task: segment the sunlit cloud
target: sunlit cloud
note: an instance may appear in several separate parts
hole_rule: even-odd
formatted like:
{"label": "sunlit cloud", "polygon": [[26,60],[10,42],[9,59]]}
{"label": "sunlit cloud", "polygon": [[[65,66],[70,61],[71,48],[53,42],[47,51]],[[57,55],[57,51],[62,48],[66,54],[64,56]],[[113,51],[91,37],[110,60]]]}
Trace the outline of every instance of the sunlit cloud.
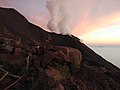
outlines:
{"label": "sunlit cloud", "polygon": [[80,36],[79,38],[83,39],[85,43],[89,44],[104,45],[120,45],[120,25],[116,24],[115,24],[111,26],[105,26],[107,27],[100,28],[91,32]]}
{"label": "sunlit cloud", "polygon": [[117,24],[120,25],[120,12],[116,12],[118,13],[113,13],[109,15],[107,15],[103,17],[99,18],[95,23],[91,18],[88,17],[88,18],[84,20],[84,17],[82,22],[81,20],[80,23],[77,25],[76,26],[73,31],[74,34],[80,36],[78,35],[82,35],[90,32],[95,30],[99,30],[99,28],[101,28],[113,25],[113,24]]}

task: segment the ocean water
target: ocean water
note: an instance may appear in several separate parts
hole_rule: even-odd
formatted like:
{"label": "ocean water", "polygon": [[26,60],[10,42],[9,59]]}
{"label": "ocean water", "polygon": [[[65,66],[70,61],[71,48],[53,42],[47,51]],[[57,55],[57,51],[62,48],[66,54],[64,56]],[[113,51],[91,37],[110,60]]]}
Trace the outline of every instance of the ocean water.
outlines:
{"label": "ocean water", "polygon": [[91,49],[101,56],[105,59],[110,62],[116,66],[120,68],[120,46],[90,46]]}

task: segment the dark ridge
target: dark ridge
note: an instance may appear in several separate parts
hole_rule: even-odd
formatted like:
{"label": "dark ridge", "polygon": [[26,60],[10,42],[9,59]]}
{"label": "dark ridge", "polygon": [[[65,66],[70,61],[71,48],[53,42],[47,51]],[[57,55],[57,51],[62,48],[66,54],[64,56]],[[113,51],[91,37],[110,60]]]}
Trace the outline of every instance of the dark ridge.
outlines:
{"label": "dark ridge", "polygon": [[[28,22],[28,20],[18,12],[16,10],[9,8],[11,9],[0,8],[0,22],[4,24],[8,29],[9,27],[10,32],[11,32],[16,35],[22,38],[23,38],[25,37],[31,39],[29,40],[34,40],[40,43],[43,38],[45,39],[48,35],[47,32],[46,32],[41,28],[34,25]],[[23,40],[24,42],[24,39]]]}

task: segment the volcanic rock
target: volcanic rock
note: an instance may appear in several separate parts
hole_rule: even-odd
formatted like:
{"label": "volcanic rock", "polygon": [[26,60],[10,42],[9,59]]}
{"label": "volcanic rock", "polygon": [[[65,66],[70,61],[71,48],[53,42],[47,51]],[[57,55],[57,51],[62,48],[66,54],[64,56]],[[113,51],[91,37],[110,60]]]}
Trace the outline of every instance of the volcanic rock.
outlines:
{"label": "volcanic rock", "polygon": [[82,59],[82,55],[80,51],[78,49],[67,47],[60,46],[56,46],[55,48],[56,50],[55,54],[57,57],[64,58],[64,59],[66,62],[70,62],[76,65],[79,65]]}
{"label": "volcanic rock", "polygon": [[59,84],[54,88],[51,89],[53,90],[64,90],[64,87],[60,84]]}

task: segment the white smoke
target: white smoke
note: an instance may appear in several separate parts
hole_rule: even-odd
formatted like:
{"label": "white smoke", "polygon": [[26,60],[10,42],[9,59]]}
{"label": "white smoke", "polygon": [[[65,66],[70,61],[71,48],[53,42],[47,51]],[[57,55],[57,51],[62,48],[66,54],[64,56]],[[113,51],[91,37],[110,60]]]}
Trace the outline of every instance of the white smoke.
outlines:
{"label": "white smoke", "polygon": [[77,11],[76,9],[78,8],[78,4],[77,4],[79,0],[75,0],[77,1],[77,3],[73,0],[63,0],[65,1],[61,0],[47,0],[46,2],[46,6],[50,13],[51,17],[51,18],[48,23],[47,25],[48,29],[57,33],[66,34],[70,34],[70,29],[72,29],[72,25],[75,19],[75,16],[77,19],[77,15],[75,11]]}

